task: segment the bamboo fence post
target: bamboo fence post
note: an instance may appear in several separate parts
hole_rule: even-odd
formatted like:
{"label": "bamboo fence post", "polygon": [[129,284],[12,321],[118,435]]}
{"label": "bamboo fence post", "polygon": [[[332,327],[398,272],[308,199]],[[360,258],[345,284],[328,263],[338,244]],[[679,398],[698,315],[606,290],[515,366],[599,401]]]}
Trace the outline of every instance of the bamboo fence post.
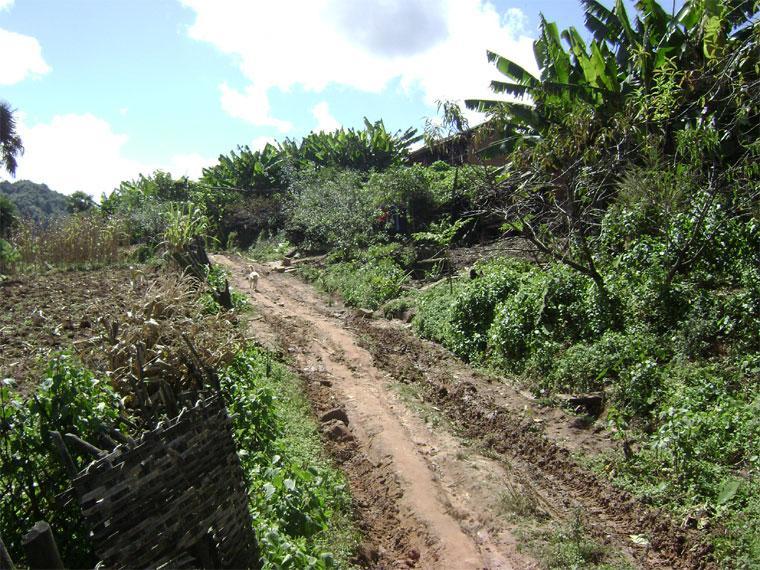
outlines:
{"label": "bamboo fence post", "polygon": [[38,521],[22,539],[22,543],[26,553],[28,563],[31,570],[45,570],[50,569],[63,570],[64,566],[59,553],[50,525],[44,521]]}
{"label": "bamboo fence post", "polygon": [[0,570],[15,570],[14,564],[2,540],[2,537],[0,537]]}

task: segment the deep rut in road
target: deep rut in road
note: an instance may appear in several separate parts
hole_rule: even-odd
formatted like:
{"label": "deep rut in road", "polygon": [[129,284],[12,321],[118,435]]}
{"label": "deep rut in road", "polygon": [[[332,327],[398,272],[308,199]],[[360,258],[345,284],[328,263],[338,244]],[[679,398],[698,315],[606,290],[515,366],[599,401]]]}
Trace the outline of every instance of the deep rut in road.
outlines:
{"label": "deep rut in road", "polygon": [[[501,503],[505,490],[529,495],[545,514],[560,520],[577,509],[587,513],[592,533],[621,550],[632,565],[644,567],[699,567],[704,559],[698,541],[657,512],[652,512],[582,469],[569,457],[572,450],[596,451],[608,443],[601,434],[572,431],[572,420],[560,411],[540,409],[527,397],[470,369],[436,345],[419,340],[397,323],[368,321],[327,302],[310,287],[293,276],[256,265],[260,278],[257,292],[249,292],[257,315],[251,324],[251,332],[261,344],[287,355],[303,379],[317,416],[336,409],[344,410],[347,418],[322,422],[327,448],[349,478],[359,525],[367,539],[357,556],[359,565],[374,567],[529,569],[540,565],[518,549],[514,525],[504,515]],[[427,404],[468,437],[464,440],[412,410],[393,386],[399,382],[413,384]],[[214,256],[214,261],[230,269],[232,285],[246,292],[246,261],[230,256]],[[652,548],[644,549],[630,543],[629,534],[651,534]]]}

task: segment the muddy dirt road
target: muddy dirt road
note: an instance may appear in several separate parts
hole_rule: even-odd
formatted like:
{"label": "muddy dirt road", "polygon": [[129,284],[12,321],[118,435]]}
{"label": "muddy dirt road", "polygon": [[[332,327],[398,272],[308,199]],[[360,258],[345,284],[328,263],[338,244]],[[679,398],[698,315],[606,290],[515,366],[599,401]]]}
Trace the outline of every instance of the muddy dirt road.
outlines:
{"label": "muddy dirt road", "polygon": [[[540,408],[528,397],[465,366],[441,348],[416,338],[402,323],[370,320],[327,300],[292,274],[274,272],[269,266],[255,265],[261,277],[254,292],[245,278],[247,262],[233,256],[214,256],[212,260],[230,269],[234,288],[249,293],[255,312],[250,331],[263,345],[287,355],[303,378],[330,452],[349,478],[359,523],[367,539],[356,560],[363,566],[389,568],[528,569],[541,567],[518,546],[517,522],[505,514],[505,504],[516,501],[532,512],[536,520],[565,520],[581,511],[593,537],[619,550],[633,567],[706,567],[705,552],[696,537],[580,468],[570,456],[575,450],[593,453],[611,444],[603,434],[579,428],[574,418],[556,410]],[[646,535],[650,545],[643,547],[630,541],[630,535]]]}

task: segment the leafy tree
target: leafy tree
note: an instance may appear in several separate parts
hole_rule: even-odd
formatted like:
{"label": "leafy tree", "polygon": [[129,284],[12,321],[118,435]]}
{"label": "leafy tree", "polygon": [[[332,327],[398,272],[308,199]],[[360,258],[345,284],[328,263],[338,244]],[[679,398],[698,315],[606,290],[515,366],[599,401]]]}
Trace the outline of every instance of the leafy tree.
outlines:
{"label": "leafy tree", "polygon": [[16,125],[13,111],[7,102],[0,101],[0,164],[14,177],[17,166],[17,157],[22,154],[24,150],[22,142],[20,137],[16,131]]}
{"label": "leafy tree", "polygon": [[96,205],[92,197],[88,194],[82,191],[77,191],[67,197],[67,210],[71,213],[79,213],[88,211],[96,206]]}
{"label": "leafy tree", "polygon": [[[534,53],[541,74],[537,77],[518,64],[494,52],[487,52],[488,59],[507,80],[491,81],[493,93],[515,97],[517,101],[471,99],[466,101],[467,107],[487,113],[505,134],[500,143],[507,150],[519,142],[534,142],[553,126],[561,123],[565,114],[576,105],[589,105],[598,116],[609,117],[624,110],[628,98],[651,94],[657,71],[670,63],[679,69],[698,70],[720,62],[742,42],[750,42],[739,64],[742,70],[752,72],[752,63],[746,57],[757,48],[756,22],[751,21],[756,9],[752,0],[686,0],[678,14],[668,13],[656,0],[640,0],[636,3],[637,15],[631,23],[623,0],[616,0],[611,10],[597,0],[581,0],[585,13],[586,26],[594,38],[588,45],[574,27],[560,32],[556,24],[541,16],[540,37],[534,44]],[[692,90],[704,89],[695,76],[683,77],[686,88]],[[695,118],[704,110],[696,105],[688,109],[690,117]],[[523,101],[529,96],[533,103]]]}
{"label": "leafy tree", "polygon": [[20,180],[12,183],[5,181],[0,182],[0,195],[6,196],[16,207],[19,219],[27,219],[39,224],[43,224],[53,218],[66,214],[66,196],[51,189],[43,184],[39,184],[26,180]]}
{"label": "leafy tree", "polygon": [[757,192],[750,189],[741,199],[729,198],[727,162],[750,163],[756,147],[758,116],[758,27],[748,3],[734,0],[686,1],[679,13],[668,13],[655,0],[639,0],[635,20],[630,21],[623,1],[617,0],[611,10],[595,0],[583,0],[587,26],[594,39],[587,45],[572,27],[560,33],[556,25],[541,18],[541,35],[534,45],[540,75],[536,77],[517,64],[491,51],[487,56],[510,81],[493,81],[491,87],[497,93],[529,98],[533,101],[468,101],[469,107],[487,111],[508,135],[502,144],[520,150],[512,155],[502,185],[500,210],[510,230],[517,230],[541,252],[593,279],[606,299],[606,284],[596,256],[596,244],[605,212],[618,196],[618,176],[630,166],[644,163],[649,156],[670,155],[693,190],[682,209],[697,212],[681,234],[691,236],[672,246],[663,280],[665,288],[703,253],[712,233],[705,228],[714,210],[722,209],[723,215],[745,215]]}
{"label": "leafy tree", "polygon": [[364,118],[364,129],[360,130],[342,128],[330,133],[312,133],[302,139],[300,143],[287,138],[279,145],[280,151],[285,159],[297,168],[303,168],[310,163],[320,167],[337,167],[360,171],[381,170],[404,163],[409,146],[420,139],[414,128],[392,133],[387,130],[382,120],[373,123]]}
{"label": "leafy tree", "polygon": [[204,169],[201,183],[213,189],[233,190],[246,194],[265,194],[283,186],[281,171],[282,154],[275,146],[268,144],[260,151],[251,151],[248,146],[242,146],[228,155],[220,155],[218,164]]}
{"label": "leafy tree", "polygon": [[17,211],[15,205],[7,197],[0,194],[0,239],[6,237],[10,234],[10,231],[17,221]]}

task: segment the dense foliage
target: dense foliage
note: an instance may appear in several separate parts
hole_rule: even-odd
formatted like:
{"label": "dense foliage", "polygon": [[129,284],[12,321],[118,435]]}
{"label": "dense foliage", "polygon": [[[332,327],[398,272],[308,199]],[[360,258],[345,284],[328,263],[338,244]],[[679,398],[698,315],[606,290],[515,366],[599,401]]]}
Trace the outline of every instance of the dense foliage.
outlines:
{"label": "dense foliage", "polygon": [[760,31],[750,2],[688,2],[672,17],[655,2],[638,2],[635,23],[630,24],[622,1],[610,9],[590,0],[583,2],[593,42],[587,47],[573,29],[560,33],[555,25],[544,21],[536,50],[541,77],[534,77],[496,53],[488,56],[512,83],[494,82],[494,91],[533,97],[533,103],[472,102],[492,114],[494,125],[509,134],[510,153],[496,202],[506,229],[527,239],[544,260],[542,267],[513,261],[484,264],[479,279],[434,288],[419,297],[416,326],[420,333],[444,343],[461,357],[516,374],[540,397],[569,392],[602,391],[608,400],[606,417],[625,444],[626,453],[599,461],[600,466],[619,483],[660,504],[668,505],[699,526],[724,525],[712,535],[719,559],[729,567],[749,567],[758,562],[757,483],[760,431],[758,420],[760,278],[760,239],[758,217],[758,138]]}
{"label": "dense foliage", "polygon": [[[66,354],[52,360],[41,384],[33,398],[24,399],[15,394],[11,380],[3,380],[0,386],[0,442],[0,534],[15,561],[23,560],[21,537],[39,520],[46,520],[59,536],[67,538],[57,542],[67,567],[80,568],[92,567],[96,561],[78,505],[71,501],[63,509],[56,498],[70,487],[69,476],[52,442],[50,432],[73,433],[88,441],[96,443],[113,428],[126,429],[121,418],[119,398],[107,380],[95,376]],[[81,469],[90,458],[73,455]]]}
{"label": "dense foliage", "polygon": [[242,464],[248,478],[254,524],[261,549],[263,568],[302,568],[325,569],[344,565],[350,551],[355,545],[347,520],[350,502],[342,474],[332,466],[323,454],[318,433],[310,416],[310,408],[300,391],[297,380],[268,354],[253,348],[240,354],[222,376],[221,380],[233,421]]}
{"label": "dense foliage", "polygon": [[14,111],[6,101],[0,101],[0,164],[9,173],[14,177],[16,169],[18,155],[23,154],[24,148],[21,139],[17,132],[16,125],[16,119],[14,116]]}
{"label": "dense foliage", "polygon": [[43,184],[39,184],[26,180],[21,180],[14,182],[0,181],[0,196],[4,196],[15,206],[20,220],[30,220],[38,224],[42,224],[53,218],[64,216],[67,212],[67,205],[66,196],[55,191]]}
{"label": "dense foliage", "polygon": [[[353,173],[352,193],[366,201],[365,211],[343,213],[361,228],[322,243],[334,253],[322,273],[307,275],[328,290],[338,292],[351,304],[373,308],[394,295],[402,295],[387,314],[416,306],[415,330],[443,344],[461,357],[508,374],[548,402],[561,393],[602,392],[607,403],[603,418],[622,441],[621,453],[598,459],[598,467],[621,485],[684,516],[685,524],[711,529],[718,559],[729,567],[750,567],[760,560],[757,523],[758,489],[760,340],[760,244],[758,156],[760,30],[753,3],[739,0],[687,1],[674,15],[654,1],[639,1],[631,19],[622,1],[609,8],[594,0],[583,1],[591,42],[585,43],[578,32],[543,20],[535,50],[540,73],[537,77],[495,53],[488,57],[509,80],[493,82],[494,92],[529,97],[530,101],[474,101],[469,104],[491,114],[487,130],[500,132],[504,164],[497,179],[486,169],[457,187],[465,168],[449,168],[456,178],[448,196],[435,185],[436,167],[403,167],[362,177]],[[473,274],[442,282],[415,296],[388,285],[435,251],[422,249],[470,215],[476,225],[497,214],[506,235],[523,238],[531,247],[534,262],[499,259],[479,264]],[[382,212],[384,199],[410,220],[400,233],[368,220],[372,204]],[[416,247],[409,265],[400,264],[391,250],[376,258],[366,252],[369,245],[395,242]],[[446,243],[465,243],[466,229],[447,237]],[[322,215],[327,221],[344,207],[335,199],[336,208]],[[431,275],[439,276],[441,267],[430,267]]]}
{"label": "dense foliage", "polygon": [[[710,530],[718,559],[727,567],[751,567],[760,563],[758,470],[760,466],[760,318],[760,142],[760,30],[756,2],[749,0],[684,0],[678,12],[653,0],[638,0],[630,16],[626,1],[582,0],[589,38],[543,19],[535,48],[537,76],[497,53],[486,54],[504,78],[492,83],[493,92],[513,99],[473,100],[466,104],[489,115],[481,131],[495,141],[486,151],[501,153],[500,165],[409,165],[406,157],[415,132],[388,133],[382,122],[270,144],[257,152],[243,146],[222,157],[196,182],[159,172],[123,184],[89,216],[123,221],[133,242],[175,248],[206,232],[215,244],[253,249],[260,258],[279,257],[294,246],[302,253],[327,253],[324,269],[302,269],[302,274],[349,304],[397,315],[415,308],[414,330],[444,345],[463,358],[511,377],[548,403],[565,393],[600,392],[606,401],[602,417],[622,443],[620,452],[596,459],[598,469],[619,484],[683,517],[685,525]],[[246,390],[232,404],[247,423],[238,425],[238,438],[262,452],[243,459],[254,487],[262,490],[252,506],[271,553],[266,564],[329,565],[316,544],[329,527],[323,497],[340,497],[340,483],[329,473],[306,469],[278,447],[287,440],[260,353],[250,353],[228,371],[227,390]],[[528,244],[528,257],[485,261],[465,276],[451,276],[451,248],[491,236],[495,224],[501,235]],[[443,281],[418,293],[409,292],[411,277]],[[23,250],[0,240],[0,263]],[[462,115],[448,104],[444,109],[454,119]]]}

